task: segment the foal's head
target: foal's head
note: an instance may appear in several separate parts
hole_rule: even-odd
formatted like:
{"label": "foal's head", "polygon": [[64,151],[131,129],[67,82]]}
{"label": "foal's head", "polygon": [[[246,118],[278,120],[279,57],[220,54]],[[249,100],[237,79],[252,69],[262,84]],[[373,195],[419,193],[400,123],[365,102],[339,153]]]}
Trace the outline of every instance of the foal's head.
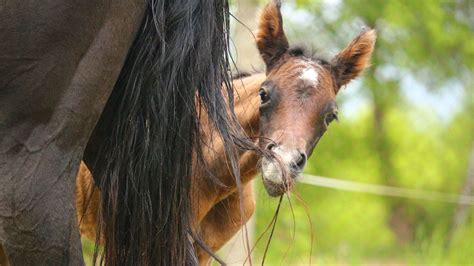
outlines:
{"label": "foal's head", "polygon": [[291,186],[295,177],[302,172],[308,158],[331,122],[337,119],[338,108],[335,99],[340,88],[359,75],[362,70],[367,67],[374,45],[376,36],[374,30],[368,30],[361,33],[343,50],[328,62],[323,60],[307,57],[299,50],[290,50],[283,28],[279,2],[271,2],[263,10],[260,18],[259,31],[257,35],[257,45],[260,53],[266,65],[267,78],[263,83],[259,92],[261,98],[260,115],[260,137],[259,144],[261,148],[273,151],[278,160],[266,157],[262,159],[262,175],[267,192],[272,196],[278,196],[286,192]]}

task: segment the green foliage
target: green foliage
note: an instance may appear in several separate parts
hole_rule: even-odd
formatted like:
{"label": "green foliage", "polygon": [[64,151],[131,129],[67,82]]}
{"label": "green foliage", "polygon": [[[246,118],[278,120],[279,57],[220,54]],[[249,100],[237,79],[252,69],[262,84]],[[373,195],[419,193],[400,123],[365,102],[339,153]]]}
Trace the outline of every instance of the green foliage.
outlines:
{"label": "green foliage", "polygon": [[89,266],[89,265],[93,265],[92,262],[93,262],[94,246],[95,246],[94,242],[91,241],[85,238],[82,238],[81,241],[82,242],[83,256],[85,264]]}
{"label": "green foliage", "polygon": [[[473,220],[456,233],[450,249],[445,251],[446,233],[450,225],[454,206],[447,203],[402,200],[409,212],[409,218],[415,226],[415,237],[408,246],[399,244],[387,222],[390,211],[386,203],[392,200],[378,196],[339,191],[299,184],[295,193],[300,194],[307,206],[307,212],[294,195],[290,197],[293,209],[292,214],[287,200],[282,209],[268,257],[269,264],[282,263],[284,251],[291,247],[285,261],[291,263],[308,263],[310,247],[310,234],[314,233],[313,258],[317,261],[321,258],[327,258],[332,262],[349,262],[357,264],[368,260],[391,261],[402,263],[417,263],[429,261],[433,263],[462,262],[467,263],[474,251],[473,238],[466,237],[474,232]],[[441,127],[434,120],[417,113],[425,126],[414,129],[410,121],[410,113],[395,109],[389,113],[385,122],[389,132],[389,140],[394,148],[392,155],[400,186],[414,188],[457,193],[467,169],[467,161],[473,137],[465,132],[466,124],[473,122],[461,115],[453,119],[449,125]],[[366,112],[353,121],[342,118],[340,123],[333,124],[310,160],[307,172],[311,174],[343,178],[368,183],[383,183],[384,179],[377,170],[379,159],[370,140],[373,136],[373,129],[370,125],[371,113]],[[262,233],[274,213],[277,201],[268,199],[261,187],[257,215],[257,232]],[[262,255],[265,243],[259,243],[258,256]],[[311,215],[312,229],[306,215]],[[295,239],[291,239],[294,229]],[[296,219],[293,225],[293,213]]]}

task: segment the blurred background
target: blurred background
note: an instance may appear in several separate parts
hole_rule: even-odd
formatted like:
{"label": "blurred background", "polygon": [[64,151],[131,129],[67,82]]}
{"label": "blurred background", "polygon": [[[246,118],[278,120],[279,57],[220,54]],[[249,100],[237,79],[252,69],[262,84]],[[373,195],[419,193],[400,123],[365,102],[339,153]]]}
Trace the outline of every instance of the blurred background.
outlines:
{"label": "blurred background", "polygon": [[[310,174],[365,183],[459,194],[474,195],[474,0],[405,0],[282,0],[282,8],[284,27],[291,45],[303,45],[328,58],[332,57],[346,45],[366,26],[376,28],[378,36],[371,67],[339,93],[340,121],[331,125],[310,159],[305,172]],[[430,264],[463,264],[474,265],[474,208],[468,205],[380,196],[299,184],[291,196],[284,199],[266,259],[268,265],[293,265],[318,264]],[[240,70],[264,70],[249,29],[255,33],[259,9],[267,2],[258,0],[233,0],[232,12],[245,26],[232,19],[234,58]],[[264,233],[276,210],[278,199],[269,198],[261,184],[260,178],[256,178],[257,211],[249,227],[254,241]],[[238,255],[242,241],[242,235],[238,235],[221,254],[230,263],[239,262]],[[253,255],[255,264],[261,262],[269,233],[268,231],[257,246]]]}

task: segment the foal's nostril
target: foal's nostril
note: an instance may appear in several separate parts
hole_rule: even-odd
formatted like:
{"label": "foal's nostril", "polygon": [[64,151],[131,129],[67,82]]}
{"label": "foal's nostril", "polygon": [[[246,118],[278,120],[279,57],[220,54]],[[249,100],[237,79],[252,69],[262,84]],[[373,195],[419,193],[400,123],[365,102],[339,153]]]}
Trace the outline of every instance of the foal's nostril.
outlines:
{"label": "foal's nostril", "polygon": [[269,143],[266,147],[267,150],[271,150],[275,148],[276,146],[276,144],[272,142],[273,143]]}
{"label": "foal's nostril", "polygon": [[300,153],[299,156],[300,157],[295,160],[295,168],[298,170],[303,170],[304,167],[306,163],[307,159],[306,155],[304,153]]}

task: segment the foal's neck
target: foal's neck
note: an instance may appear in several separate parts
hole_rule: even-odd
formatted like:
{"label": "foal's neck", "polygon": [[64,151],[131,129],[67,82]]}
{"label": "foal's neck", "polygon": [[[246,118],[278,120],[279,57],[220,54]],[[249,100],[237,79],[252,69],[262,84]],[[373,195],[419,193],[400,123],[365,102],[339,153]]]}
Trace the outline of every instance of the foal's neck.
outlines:
{"label": "foal's neck", "polygon": [[[255,74],[250,76],[233,80],[234,90],[234,108],[236,116],[248,136],[257,141],[259,134],[259,110],[260,100],[258,93],[261,85],[266,78],[265,74]],[[225,194],[236,189],[236,185],[235,180],[229,170],[229,166],[225,161],[225,151],[223,143],[217,135],[216,130],[205,130],[212,127],[207,125],[204,131],[207,136],[207,140],[203,148],[204,149],[205,159],[209,164],[209,170],[221,183],[225,185],[225,188],[218,188],[221,186],[215,186],[206,182],[200,185],[201,189],[210,189],[210,193]],[[253,151],[243,151],[239,153],[239,164],[241,176],[241,182],[246,183],[257,174],[257,165],[258,157]],[[208,124],[206,117],[202,117],[203,124]],[[208,181],[213,179],[204,179]]]}
{"label": "foal's neck", "polygon": [[[266,75],[262,73],[258,73],[247,77],[235,79],[233,81],[235,92],[235,102],[234,109],[237,118],[248,136],[255,141],[258,141],[259,133],[260,114],[259,109],[260,103],[260,99],[258,92],[266,78]],[[241,183],[244,184],[253,179],[257,173],[257,164],[259,157],[254,151],[244,151],[239,153],[239,163],[241,178]],[[226,170],[224,175],[219,175],[219,179],[229,187],[224,191],[231,192],[236,190],[235,178]]]}
{"label": "foal's neck", "polygon": [[[229,166],[226,162],[224,145],[218,136],[216,130],[211,130],[206,116],[202,116],[200,122],[204,125],[203,134],[206,135],[203,147],[204,158],[207,163],[208,172],[199,167],[199,163],[195,164],[195,176],[193,179],[193,197],[196,201],[194,207],[194,213],[196,221],[200,221],[209,210],[217,203],[237,190],[235,179],[229,170]],[[235,113],[240,123],[247,134],[257,142],[259,133],[259,110],[260,100],[258,93],[261,85],[266,78],[265,74],[255,74],[248,77],[233,80],[235,92]],[[252,151],[243,151],[239,153],[239,165],[242,184],[248,183],[257,173],[257,163],[259,159],[258,155]],[[212,173],[213,178],[205,177]],[[218,178],[219,184],[214,180]]]}

